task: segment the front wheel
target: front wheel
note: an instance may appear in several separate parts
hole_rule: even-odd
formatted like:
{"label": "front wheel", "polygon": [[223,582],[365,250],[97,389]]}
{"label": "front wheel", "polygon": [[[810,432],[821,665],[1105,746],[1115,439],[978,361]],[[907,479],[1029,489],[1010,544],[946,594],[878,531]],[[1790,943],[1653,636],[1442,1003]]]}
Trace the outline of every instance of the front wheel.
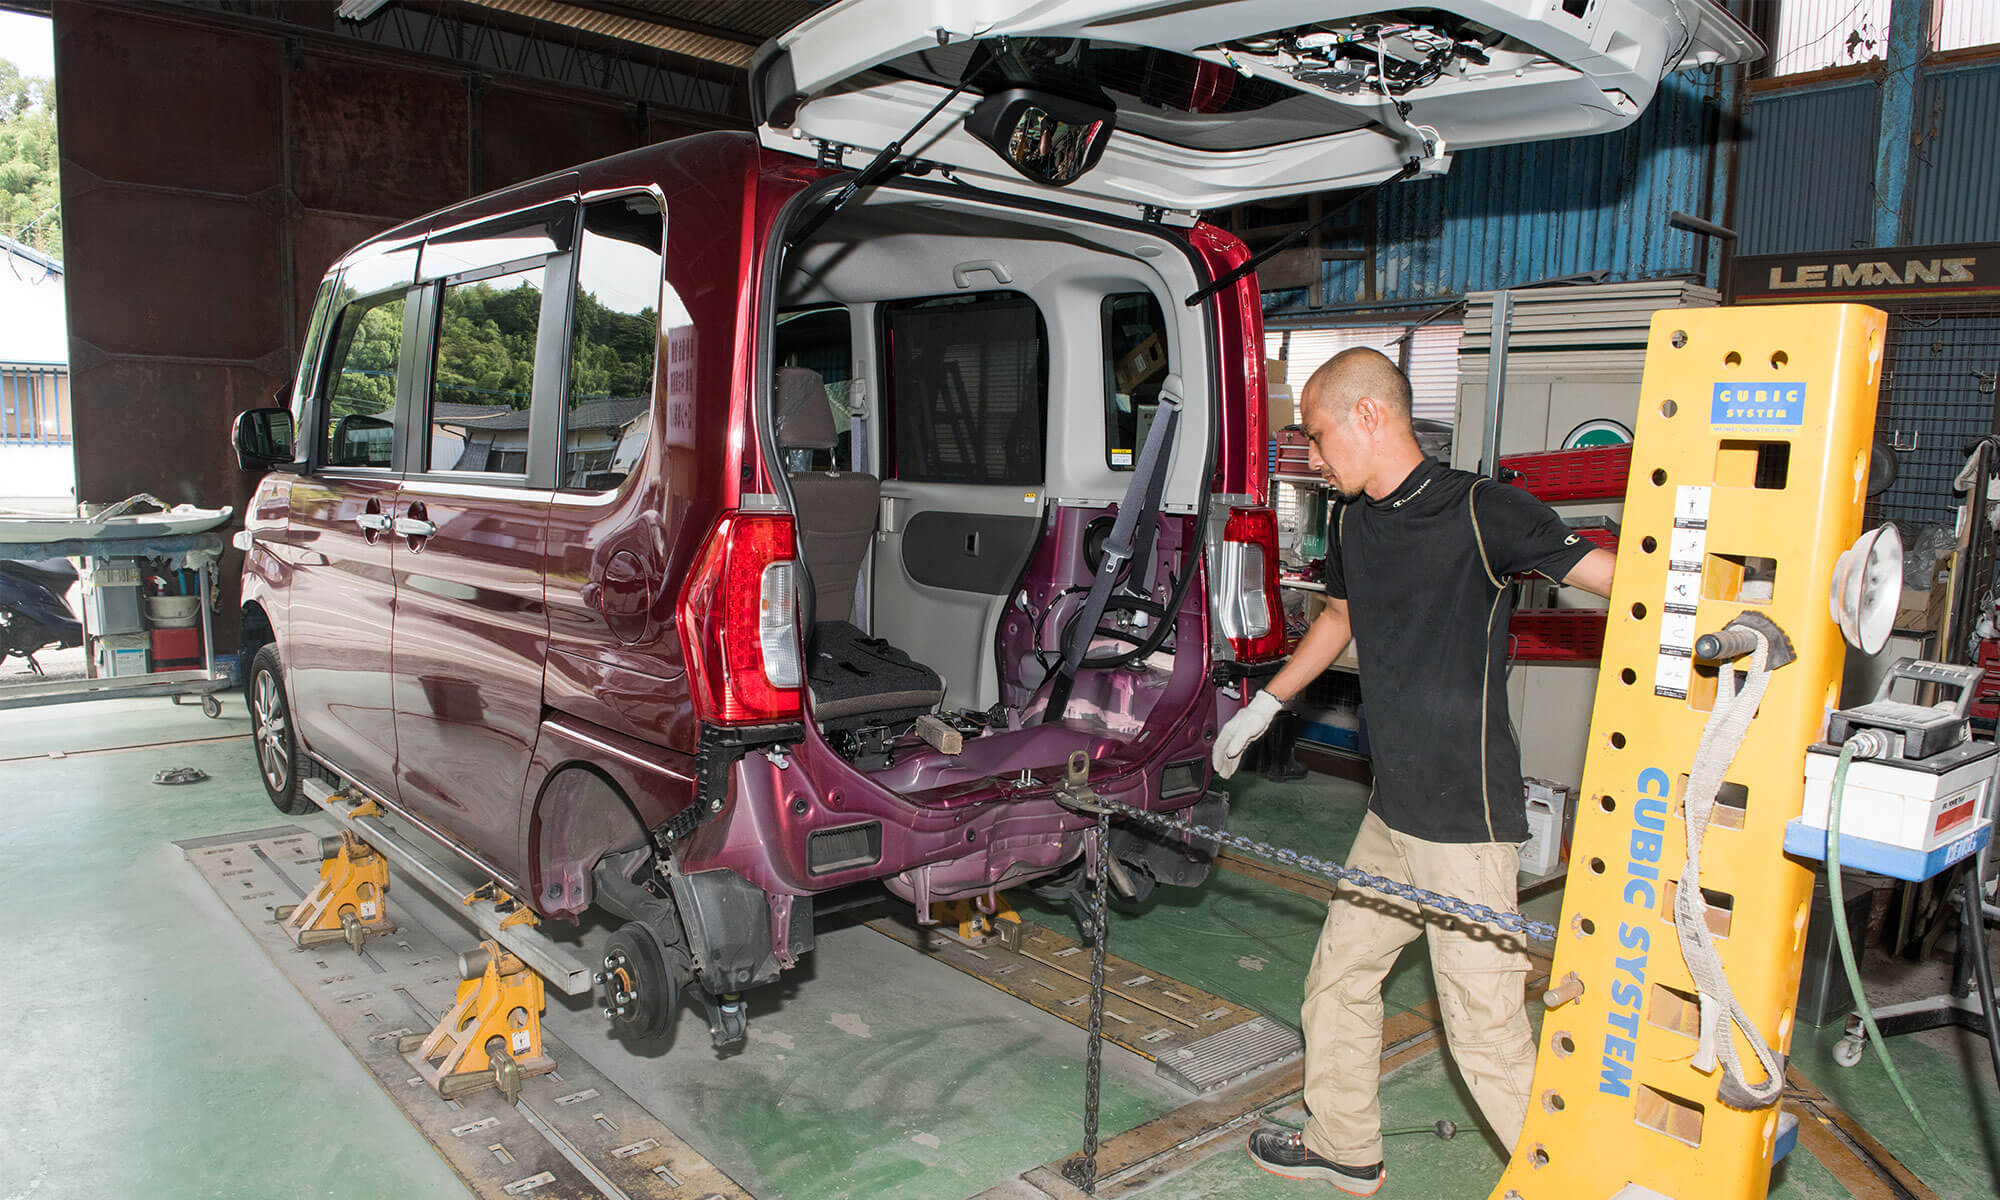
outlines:
{"label": "front wheel", "polygon": [[301,815],[317,807],[300,790],[298,752],[287,702],[279,653],[275,644],[265,644],[255,654],[245,696],[252,723],[252,736],[262,780],[273,805],[286,814]]}

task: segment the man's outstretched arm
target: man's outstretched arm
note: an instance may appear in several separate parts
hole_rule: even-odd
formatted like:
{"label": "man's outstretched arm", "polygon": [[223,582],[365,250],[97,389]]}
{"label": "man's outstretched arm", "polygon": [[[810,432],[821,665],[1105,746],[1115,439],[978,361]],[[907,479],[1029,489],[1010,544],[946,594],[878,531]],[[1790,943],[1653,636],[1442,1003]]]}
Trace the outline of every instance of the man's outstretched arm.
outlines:
{"label": "man's outstretched arm", "polygon": [[1212,763],[1220,778],[1232,776],[1248,746],[1265,733],[1283,703],[1331,666],[1352,640],[1347,599],[1330,597],[1324,610],[1310,626],[1284,667],[1219,730],[1212,755]]}
{"label": "man's outstretched arm", "polygon": [[1615,556],[1611,551],[1601,548],[1595,548],[1580,561],[1560,580],[1563,585],[1575,587],[1608,598],[1613,580]]}

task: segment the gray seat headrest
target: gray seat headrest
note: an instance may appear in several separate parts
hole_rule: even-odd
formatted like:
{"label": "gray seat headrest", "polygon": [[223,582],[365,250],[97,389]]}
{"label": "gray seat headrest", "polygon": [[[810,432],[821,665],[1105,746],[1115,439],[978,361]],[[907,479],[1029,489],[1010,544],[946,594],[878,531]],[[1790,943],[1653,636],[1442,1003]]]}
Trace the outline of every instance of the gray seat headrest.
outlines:
{"label": "gray seat headrest", "polygon": [[775,429],[778,444],[781,449],[831,450],[836,446],[837,436],[831,405],[821,376],[811,369],[799,367],[781,367],[778,372]]}

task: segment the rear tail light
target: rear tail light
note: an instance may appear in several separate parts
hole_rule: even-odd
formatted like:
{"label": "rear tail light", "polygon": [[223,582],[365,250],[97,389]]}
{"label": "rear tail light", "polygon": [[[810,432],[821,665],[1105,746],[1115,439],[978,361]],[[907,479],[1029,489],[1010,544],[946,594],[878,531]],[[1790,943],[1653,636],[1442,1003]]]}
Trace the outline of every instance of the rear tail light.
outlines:
{"label": "rear tail light", "polygon": [[761,575],[759,609],[759,640],[764,659],[764,675],[774,688],[797,689],[801,683],[800,648],[795,615],[795,562],[788,560],[767,565]]}
{"label": "rear tail light", "polygon": [[1263,662],[1282,656],[1285,646],[1282,603],[1277,578],[1277,529],[1275,512],[1267,508],[1232,508],[1223,532],[1220,565],[1216,575],[1216,611],[1223,630],[1240,662]]}
{"label": "rear tail light", "polygon": [[802,713],[800,655],[793,602],[795,577],[793,521],[788,514],[725,512],[710,531],[682,593],[676,617],[700,720],[721,723],[750,723],[797,719]]}

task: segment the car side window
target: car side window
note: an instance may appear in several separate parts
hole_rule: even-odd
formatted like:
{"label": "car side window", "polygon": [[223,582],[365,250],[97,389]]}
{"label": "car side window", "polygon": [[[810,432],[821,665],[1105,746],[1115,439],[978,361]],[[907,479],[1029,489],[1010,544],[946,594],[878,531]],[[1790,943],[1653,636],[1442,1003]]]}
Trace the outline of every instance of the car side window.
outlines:
{"label": "car side window", "polygon": [[[592,203],[584,208],[574,295],[559,487],[572,490],[605,491],[618,487],[637,463],[650,433],[663,297],[663,220],[659,204],[651,194],[634,194]],[[670,288],[664,294],[679,314],[668,334],[670,347],[689,344],[692,330]],[[682,370],[692,372],[691,357]],[[670,406],[677,389],[670,388]],[[681,398],[691,406],[691,394]]]}
{"label": "car side window", "polygon": [[301,458],[308,456],[311,428],[311,398],[317,389],[319,367],[326,344],[336,292],[336,279],[330,276],[320,284],[311,312],[290,401],[290,405],[297,442],[296,451]]}
{"label": "car side window", "polygon": [[544,266],[538,262],[533,267],[445,285],[439,297],[435,360],[433,364],[427,450],[428,470],[439,471],[522,474],[527,470],[535,349],[542,305]]}
{"label": "car side window", "polygon": [[1048,398],[1048,341],[1044,320],[1032,299],[1018,292],[996,291],[889,303],[882,307],[893,453],[887,456],[899,480],[997,485],[1040,485],[1044,479]]}
{"label": "car side window", "polygon": [[787,450],[788,467],[793,470],[847,469],[854,466],[852,442],[853,407],[851,397],[853,353],[850,310],[839,305],[780,313],[777,319],[775,362],[778,367],[803,367],[815,371],[823,381],[834,416],[836,444],[832,450]]}
{"label": "car side window", "polygon": [[1103,313],[1106,464],[1115,470],[1128,471],[1135,467],[1157,408],[1160,389],[1169,372],[1165,319],[1157,299],[1148,291],[1107,295],[1102,304]]}
{"label": "car side window", "polygon": [[396,380],[404,326],[405,294],[401,291],[351,301],[342,309],[324,375],[324,459],[326,466],[389,468],[393,463]]}

